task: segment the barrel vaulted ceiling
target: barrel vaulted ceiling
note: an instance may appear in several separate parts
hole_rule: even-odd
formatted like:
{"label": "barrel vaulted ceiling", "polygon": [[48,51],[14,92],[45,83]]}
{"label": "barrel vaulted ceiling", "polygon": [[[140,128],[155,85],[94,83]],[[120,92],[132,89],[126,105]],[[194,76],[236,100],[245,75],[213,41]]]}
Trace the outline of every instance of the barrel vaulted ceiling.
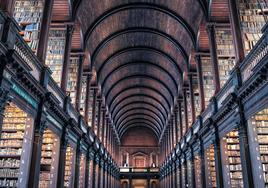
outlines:
{"label": "barrel vaulted ceiling", "polygon": [[77,12],[77,16],[81,24],[81,28],[84,38],[83,42],[84,46],[90,54],[91,61],[90,68],[96,71],[97,79],[97,83],[101,88],[101,92],[107,106],[113,122],[120,138],[130,127],[143,126],[150,128],[159,139],[169,118],[175,103],[181,91],[183,79],[183,75],[187,75],[189,71],[189,58],[192,51],[195,47],[200,23],[203,18],[203,11],[202,0],[89,0],[81,0]]}

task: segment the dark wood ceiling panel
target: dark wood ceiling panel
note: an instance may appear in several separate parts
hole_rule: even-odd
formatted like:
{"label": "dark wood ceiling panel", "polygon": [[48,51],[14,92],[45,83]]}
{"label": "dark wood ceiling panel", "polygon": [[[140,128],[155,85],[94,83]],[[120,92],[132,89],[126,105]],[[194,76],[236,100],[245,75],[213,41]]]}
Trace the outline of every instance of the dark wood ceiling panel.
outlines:
{"label": "dark wood ceiling panel", "polygon": [[182,88],[181,84],[182,80],[182,74],[187,75],[190,65],[189,57],[192,51],[196,47],[197,41],[196,42],[200,22],[203,18],[202,8],[200,2],[196,0],[109,0],[102,1],[95,0],[82,0],[77,13],[84,39],[84,44],[91,57],[91,69],[96,71],[97,82],[101,87],[102,93],[118,131],[122,134],[129,126],[138,121],[143,122],[144,125],[151,127],[156,132],[158,137],[161,135],[169,114],[179,93],[178,88]]}

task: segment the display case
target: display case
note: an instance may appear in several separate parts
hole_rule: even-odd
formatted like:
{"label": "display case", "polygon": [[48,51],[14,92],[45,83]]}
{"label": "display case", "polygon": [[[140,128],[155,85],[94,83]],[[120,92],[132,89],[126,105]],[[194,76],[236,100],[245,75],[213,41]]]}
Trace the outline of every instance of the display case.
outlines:
{"label": "display case", "polygon": [[214,147],[215,146],[211,145],[205,150],[205,162],[206,172],[206,187],[211,188],[216,188],[217,186],[216,173],[215,160]]}
{"label": "display case", "polygon": [[56,186],[57,175],[57,171],[59,154],[59,145],[60,145],[58,137],[50,130],[46,129],[44,132],[42,145],[41,158],[40,172],[39,181],[39,188],[43,188],[54,187]]}
{"label": "display case", "polygon": [[260,38],[261,38],[262,34],[261,30],[267,21],[268,9],[266,2],[263,0],[238,0],[237,4],[238,6],[238,10],[240,19],[240,23],[244,41],[244,49],[246,54],[248,54],[255,45]]}
{"label": "display case", "polygon": [[20,33],[31,49],[35,52],[37,51],[39,41],[41,25],[42,18],[43,14],[44,4],[44,0],[17,0],[15,1],[14,10],[14,15],[13,13],[14,18],[18,23],[21,26],[22,30]]}
{"label": "display case", "polygon": [[66,91],[70,97],[71,98],[71,102],[74,106],[75,105],[76,95],[77,84],[78,71],[79,61],[79,57],[75,56],[70,58],[70,63],[68,72],[68,76],[67,87]]}
{"label": "display case", "polygon": [[74,175],[75,168],[74,170],[75,164],[75,156],[74,149],[69,145],[68,144],[66,151],[66,160],[65,164],[64,181],[64,187],[69,188],[73,187]]}
{"label": "display case", "polygon": [[65,47],[66,37],[66,28],[50,28],[49,35],[47,50],[46,59],[45,64],[49,67],[52,72],[52,77],[56,83],[60,86],[62,73],[63,64]]}
{"label": "display case", "polygon": [[208,105],[211,98],[214,95],[215,91],[215,85],[213,79],[213,74],[212,65],[210,57],[201,56],[202,66],[203,82],[204,90],[205,106],[207,106]]}
{"label": "display case", "polygon": [[27,154],[31,153],[31,148],[33,133],[33,119],[25,112],[18,107],[14,103],[10,103],[12,104],[6,106],[4,113],[3,123],[1,128],[0,149],[0,187],[16,187],[18,186],[23,187],[27,185],[27,179],[29,171],[30,156]]}
{"label": "display case", "polygon": [[232,34],[230,29],[226,28],[222,28],[218,27],[220,28],[216,28],[216,36],[217,52],[218,58],[219,74],[221,88],[225,83],[229,79],[231,70],[234,68],[235,64],[235,54],[233,40]]}

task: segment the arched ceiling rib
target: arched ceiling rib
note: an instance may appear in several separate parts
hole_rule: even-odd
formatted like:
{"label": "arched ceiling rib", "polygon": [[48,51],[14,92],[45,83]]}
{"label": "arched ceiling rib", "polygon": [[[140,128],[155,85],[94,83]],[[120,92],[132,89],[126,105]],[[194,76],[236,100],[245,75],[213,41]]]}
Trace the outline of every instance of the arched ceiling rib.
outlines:
{"label": "arched ceiling rib", "polygon": [[183,74],[187,74],[189,70],[189,57],[193,49],[196,45],[196,38],[198,31],[199,24],[202,18],[202,10],[206,8],[202,0],[119,0],[81,0],[77,13],[85,39],[84,44],[91,56],[91,68],[95,70],[97,74],[97,82],[100,87],[111,117],[120,137],[131,127],[138,126],[144,126],[149,128],[155,133],[157,137],[160,137],[176,100],[182,87],[182,82]]}

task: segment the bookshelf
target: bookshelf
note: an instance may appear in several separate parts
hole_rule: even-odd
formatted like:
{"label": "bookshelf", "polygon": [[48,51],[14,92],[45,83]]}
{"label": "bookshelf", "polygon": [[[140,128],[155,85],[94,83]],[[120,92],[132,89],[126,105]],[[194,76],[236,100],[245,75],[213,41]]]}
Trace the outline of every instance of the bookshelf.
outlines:
{"label": "bookshelf", "polygon": [[80,114],[84,116],[85,116],[85,107],[86,93],[87,81],[86,76],[84,76],[82,77],[81,90],[80,105]]}
{"label": "bookshelf", "polygon": [[201,104],[200,100],[199,91],[198,85],[196,85],[193,87],[194,93],[194,98],[195,110],[196,118],[199,114],[200,116],[201,110]]}
{"label": "bookshelf", "polygon": [[64,183],[64,187],[68,188],[73,186],[73,180],[74,164],[75,157],[74,154],[74,149],[69,145],[68,144],[66,151],[66,159],[65,166]]}
{"label": "bookshelf", "polygon": [[268,8],[265,1],[255,0],[238,0],[238,9],[240,19],[240,23],[243,37],[244,41],[244,45],[245,53],[248,54],[260,38],[261,38],[262,34],[261,30],[264,25],[266,24]]}
{"label": "bookshelf", "polygon": [[183,135],[180,136],[182,137],[184,134],[185,136],[185,134],[187,130],[186,129],[185,116],[184,110],[182,107],[181,111],[182,119],[182,130]]}
{"label": "bookshelf", "polygon": [[181,178],[182,187],[186,187],[187,186],[186,184],[187,182],[186,181],[187,175],[186,177],[186,172],[187,168],[186,170],[186,165],[185,161],[184,161],[181,166],[181,171],[182,175],[181,173],[182,180]]}
{"label": "bookshelf", "polygon": [[224,151],[226,158],[225,156],[225,160],[227,160],[227,163],[226,163],[228,171],[229,171],[228,186],[232,188],[242,188],[243,186],[242,168],[241,164],[240,151],[239,141],[238,132],[237,130],[234,130],[230,132],[224,137],[223,136],[223,141],[225,144],[225,145],[222,150]]}
{"label": "bookshelf", "polygon": [[28,177],[28,170],[29,158],[28,153],[31,152],[31,146],[29,146],[31,143],[33,131],[33,119],[28,116],[24,111],[19,108],[13,103],[6,106],[4,113],[0,142],[0,187],[9,187],[26,186],[26,182],[25,178]]}
{"label": "bookshelf", "polygon": [[193,166],[192,165],[192,161],[191,160],[187,160],[187,164],[186,162],[187,166],[187,179],[188,181],[187,182],[188,186],[186,187],[194,187],[194,185],[192,181],[192,170]]}
{"label": "bookshelf", "polygon": [[221,87],[224,85],[229,78],[230,76],[230,71],[234,68],[235,64],[235,54],[233,41],[232,34],[230,29],[220,28],[216,28],[216,37],[217,51],[218,59],[219,71],[220,83]]}
{"label": "bookshelf", "polygon": [[64,28],[51,28],[49,32],[49,36],[47,49],[46,60],[46,65],[51,69],[52,73],[52,77],[57,84],[60,85],[62,73],[63,60],[64,56],[65,44],[66,33],[66,29]]}
{"label": "bookshelf", "polygon": [[69,67],[68,74],[67,89],[66,90],[71,99],[71,103],[74,105],[75,105],[76,95],[77,79],[78,73],[79,57],[71,57],[70,59],[70,63]]}
{"label": "bookshelf", "polygon": [[40,170],[39,183],[39,188],[44,188],[51,187],[55,186],[56,181],[57,177],[56,178],[57,170],[57,162],[59,151],[59,140],[55,134],[51,131],[51,130],[47,129],[44,132],[42,145],[41,158]]}
{"label": "bookshelf", "polygon": [[212,66],[211,62],[210,57],[208,57],[202,56],[201,59],[202,63],[202,67],[204,90],[205,105],[206,107],[209,103],[209,101],[214,94],[215,90],[215,87],[213,79],[213,73]]}
{"label": "bookshelf", "polygon": [[89,171],[88,175],[89,173],[88,180],[88,187],[92,187],[92,183],[93,171],[93,161],[91,160],[89,160]]}
{"label": "bookshelf", "polygon": [[214,153],[214,147],[215,146],[211,145],[205,150],[205,159],[206,175],[206,187],[215,188],[217,187],[216,176],[215,158]]}
{"label": "bookshelf", "polygon": [[201,157],[199,155],[195,155],[197,156],[194,156],[194,161],[195,177],[195,187],[198,188],[202,188],[202,185],[201,182],[202,184],[201,177],[202,179],[201,174],[202,174],[201,169]]}
{"label": "bookshelf", "polygon": [[84,187],[85,177],[86,159],[85,154],[81,154],[80,158],[79,171],[79,188],[83,188]]}
{"label": "bookshelf", "polygon": [[20,26],[21,26],[22,30],[20,33],[31,49],[35,52],[36,52],[38,47],[39,37],[41,25],[42,15],[43,17],[44,0],[16,0],[14,6],[14,18]]}
{"label": "bookshelf", "polygon": [[[92,125],[92,120],[93,106],[93,97],[94,91],[92,90],[90,90],[89,97],[89,104],[90,104],[88,108],[88,114],[89,112],[88,119],[89,117],[88,122],[88,126],[91,127]],[[96,109],[95,113],[97,113],[97,107],[98,107],[96,104]],[[95,124],[96,126],[97,121]],[[95,120],[97,120],[96,117]]]}
{"label": "bookshelf", "polygon": [[188,118],[187,116],[188,122],[188,127],[190,128],[192,125],[193,120],[191,119],[193,119],[192,116],[192,107],[191,102],[190,95],[188,92],[186,97],[187,105],[187,112]]}
{"label": "bookshelf", "polygon": [[179,187],[181,186],[179,186],[181,182],[181,173],[180,175],[181,172],[180,167],[181,166],[177,165],[177,170],[176,168],[177,172],[177,181],[176,186]]}
{"label": "bookshelf", "polygon": [[262,176],[260,176],[263,180],[264,186],[267,187],[268,187],[268,108],[267,108],[263,110],[254,115],[250,120],[252,127],[251,127],[254,132],[254,140],[258,143],[254,146],[257,148],[253,148],[255,152],[254,155],[260,161],[256,162],[256,166],[259,162],[259,168],[262,169]]}

